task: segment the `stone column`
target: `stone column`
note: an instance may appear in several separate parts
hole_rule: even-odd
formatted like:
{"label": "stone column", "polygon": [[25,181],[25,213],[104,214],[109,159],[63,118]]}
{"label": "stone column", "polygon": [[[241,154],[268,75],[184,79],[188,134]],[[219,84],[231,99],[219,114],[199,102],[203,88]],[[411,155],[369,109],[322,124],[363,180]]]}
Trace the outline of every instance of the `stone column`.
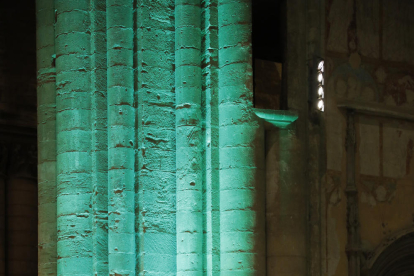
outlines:
{"label": "stone column", "polygon": [[202,119],[201,114],[201,14],[201,0],[175,0],[175,17],[176,21],[175,30],[175,61],[176,67],[175,76],[176,98],[176,171],[177,189],[176,193],[177,223],[177,275],[186,275],[190,273],[200,275],[203,271],[203,171],[203,149],[201,123]]}
{"label": "stone column", "polygon": [[266,275],[265,260],[264,204],[263,193],[265,188],[264,173],[264,138],[264,133],[254,115],[252,111],[253,103],[252,57],[251,38],[251,2],[247,0],[218,0],[219,84],[219,133],[220,183],[220,253],[221,275],[231,275],[235,273],[239,275]]}
{"label": "stone column", "polygon": [[93,275],[93,230],[92,203],[93,188],[92,179],[92,160],[91,156],[92,140],[91,64],[91,41],[89,1],[76,1],[56,0],[55,5],[56,15],[55,38],[56,60],[56,114],[57,154],[57,275],[78,275],[82,274]]}
{"label": "stone column", "polygon": [[135,136],[134,79],[133,61],[134,41],[134,23],[133,0],[122,1],[114,0],[107,0],[107,18],[108,94],[108,235],[109,271],[110,275],[135,275],[135,182]]}
{"label": "stone column", "polygon": [[176,148],[175,77],[174,73],[175,63],[175,33],[174,0],[153,1],[149,0],[137,0],[136,26],[137,38],[137,69],[136,98],[138,102],[136,123],[137,133],[137,147],[136,178],[137,188],[136,201],[138,205],[135,213],[137,234],[137,273],[145,273],[149,275],[177,275],[176,218]]}
{"label": "stone column", "polygon": [[96,275],[108,275],[108,233],[107,229],[108,225],[108,153],[108,142],[107,125],[108,121],[107,102],[107,48],[106,35],[107,31],[106,12],[106,4],[104,0],[90,0],[89,10],[91,23],[91,47],[90,51],[91,59],[91,119],[92,123],[91,128],[91,132],[92,139],[91,143],[92,175],[91,179],[93,192],[92,195],[92,203],[93,221],[92,225],[93,237],[93,270]]}
{"label": "stone column", "polygon": [[[252,110],[251,23],[250,1],[204,1],[94,0],[90,1],[38,0],[38,15],[47,19],[38,18],[39,118],[39,148],[40,212],[41,246],[48,249],[41,251],[39,274],[68,275],[127,275],[228,274],[233,273],[265,275],[264,238],[264,132]],[[54,30],[50,16],[57,21]],[[51,229],[54,222],[58,233]]]}

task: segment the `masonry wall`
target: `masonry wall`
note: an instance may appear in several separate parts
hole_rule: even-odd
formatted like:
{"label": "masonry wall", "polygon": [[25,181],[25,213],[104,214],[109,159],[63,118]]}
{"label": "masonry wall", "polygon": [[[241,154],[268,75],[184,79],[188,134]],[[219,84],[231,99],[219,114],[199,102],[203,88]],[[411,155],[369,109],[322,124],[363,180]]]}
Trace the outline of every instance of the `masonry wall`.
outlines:
{"label": "masonry wall", "polygon": [[[326,232],[324,254],[326,258],[326,275],[348,275],[347,252],[347,199],[345,190],[346,182],[346,110],[336,107],[343,99],[365,104],[374,104],[377,110],[392,108],[412,114],[414,109],[413,33],[412,28],[414,22],[411,15],[414,9],[413,3],[409,1],[383,1],[379,0],[365,1],[350,1],[335,0],[326,2],[326,63],[327,75],[326,96],[327,100],[326,115],[327,163],[326,184],[322,195],[325,199],[324,227]],[[374,254],[376,249],[389,237],[398,232],[413,226],[413,212],[414,208],[412,197],[414,192],[413,157],[414,123],[409,120],[359,114],[357,110],[355,114],[356,146],[355,168],[359,212],[361,265],[362,269]]]}

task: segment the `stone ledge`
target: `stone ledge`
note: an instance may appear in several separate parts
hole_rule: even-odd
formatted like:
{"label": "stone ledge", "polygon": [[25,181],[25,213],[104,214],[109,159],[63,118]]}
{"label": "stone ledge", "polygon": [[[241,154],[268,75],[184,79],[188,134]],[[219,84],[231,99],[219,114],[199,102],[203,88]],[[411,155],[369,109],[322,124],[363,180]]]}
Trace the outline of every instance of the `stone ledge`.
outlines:
{"label": "stone ledge", "polygon": [[349,100],[342,99],[338,99],[337,104],[338,108],[343,108],[353,110],[358,113],[361,113],[371,115],[379,116],[389,118],[401,119],[410,121],[414,121],[414,108],[405,108],[399,107],[387,106],[383,104],[373,103],[366,103]]}
{"label": "stone ledge", "polygon": [[298,115],[297,112],[288,110],[277,110],[263,109],[253,108],[253,112],[260,118],[265,121],[265,125],[264,123],[266,129],[281,128],[285,128],[298,119]]}

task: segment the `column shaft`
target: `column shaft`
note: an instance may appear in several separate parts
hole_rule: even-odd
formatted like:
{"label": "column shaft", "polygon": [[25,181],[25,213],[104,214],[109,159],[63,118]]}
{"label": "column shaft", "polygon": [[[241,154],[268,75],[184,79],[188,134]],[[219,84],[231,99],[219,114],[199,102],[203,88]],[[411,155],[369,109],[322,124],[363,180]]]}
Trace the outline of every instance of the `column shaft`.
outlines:
{"label": "column shaft", "polygon": [[219,120],[220,182],[220,253],[221,275],[233,275],[237,270],[238,275],[265,275],[264,252],[264,201],[260,200],[264,189],[263,170],[263,144],[259,137],[263,138],[263,130],[259,126],[252,111],[253,88],[252,83],[251,16],[251,4],[249,0],[218,0],[219,50]]}
{"label": "column shaft", "polygon": [[202,170],[203,144],[201,138],[201,40],[200,26],[201,22],[200,0],[175,0],[175,17],[176,21],[175,32],[176,75],[175,76],[176,98],[176,145],[177,151],[176,155],[177,203],[177,275],[187,275],[191,272],[201,276],[203,269],[203,196],[202,191],[203,185]]}
{"label": "column shaft", "polygon": [[93,194],[92,192],[93,232],[93,270],[96,275],[108,275],[108,234],[107,230],[108,224],[108,159],[107,108],[107,74],[106,11],[106,5],[105,0],[90,0],[91,39],[91,97],[91,130],[92,142],[91,147],[92,169],[92,177],[91,175]]}
{"label": "column shaft", "polygon": [[57,220],[58,238],[57,242],[58,260],[58,268],[57,275],[93,275],[93,232],[92,195],[93,191],[92,174],[91,143],[92,139],[91,130],[91,100],[92,96],[91,87],[91,42],[89,1],[77,1],[55,0],[56,16],[57,20],[55,33],[56,51],[56,76],[57,94],[56,98],[57,120]]}
{"label": "column shaft", "polygon": [[176,152],[174,68],[174,50],[175,46],[174,33],[175,22],[174,17],[174,0],[161,1],[137,0],[137,25],[138,105],[137,128],[138,148],[137,178],[138,188],[137,201],[139,205],[136,213],[137,225],[137,263],[139,268],[138,275],[160,275],[171,276],[176,275],[176,202],[176,178],[175,174],[176,166]]}
{"label": "column shaft", "polygon": [[133,59],[134,41],[133,0],[107,0],[108,71],[108,201],[109,220],[108,225],[109,271],[110,275],[135,275],[135,206],[134,202],[135,188],[134,164],[135,160],[134,146],[135,138],[134,78]]}

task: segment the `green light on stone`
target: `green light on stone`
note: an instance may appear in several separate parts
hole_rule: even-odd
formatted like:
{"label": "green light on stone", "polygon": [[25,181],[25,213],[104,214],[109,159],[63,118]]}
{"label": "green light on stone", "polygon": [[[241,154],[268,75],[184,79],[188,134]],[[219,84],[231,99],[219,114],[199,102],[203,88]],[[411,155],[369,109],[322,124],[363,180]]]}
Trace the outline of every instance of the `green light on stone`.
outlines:
{"label": "green light on stone", "polygon": [[[264,250],[263,203],[258,201],[263,190],[259,184],[263,182],[263,130],[257,116],[267,119],[269,114],[263,112],[256,116],[252,103],[251,32],[251,7],[246,1],[222,0],[176,0],[173,6],[170,1],[94,0],[90,1],[38,0],[39,43],[38,47],[39,79],[39,162],[39,192],[49,197],[39,198],[39,232],[44,230],[42,243],[48,251],[39,249],[39,275],[234,275],[263,275]],[[50,61],[54,54],[56,58],[56,82]]]}
{"label": "green light on stone", "polygon": [[175,59],[176,67],[175,76],[176,98],[176,185],[177,189],[176,193],[177,245],[177,275],[202,275],[203,271],[203,181],[202,165],[203,159],[201,120],[201,32],[201,17],[200,0],[175,0],[175,16],[176,44]]}
{"label": "green light on stone", "polygon": [[267,126],[267,128],[272,128],[268,126],[271,126],[279,128],[285,128],[298,119],[298,115],[296,112],[292,111],[282,110],[278,110],[260,109],[254,108],[253,110],[256,115],[257,116],[265,121],[265,126]]}
{"label": "green light on stone", "polygon": [[135,235],[135,154],[134,146],[135,136],[134,82],[133,56],[134,41],[133,0],[106,0],[107,28],[106,32],[107,36],[108,100],[108,256],[109,275],[135,275],[136,262]]}

